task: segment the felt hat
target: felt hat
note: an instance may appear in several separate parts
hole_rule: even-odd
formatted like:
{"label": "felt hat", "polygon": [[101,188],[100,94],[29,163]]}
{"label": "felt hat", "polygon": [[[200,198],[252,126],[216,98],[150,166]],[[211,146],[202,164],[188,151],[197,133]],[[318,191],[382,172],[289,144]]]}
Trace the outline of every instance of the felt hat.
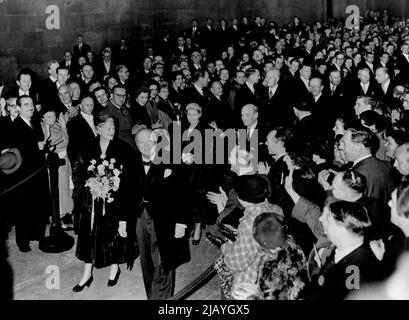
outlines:
{"label": "felt hat", "polygon": [[14,148],[9,149],[0,155],[0,169],[6,174],[10,174],[18,170],[20,167],[22,163],[22,158],[20,153],[18,149]]}
{"label": "felt hat", "polygon": [[234,187],[234,191],[235,189],[237,195],[241,200],[246,201],[252,203],[260,203],[264,201],[268,192],[268,183],[266,179],[261,176],[257,174],[247,175],[239,176],[236,181]]}

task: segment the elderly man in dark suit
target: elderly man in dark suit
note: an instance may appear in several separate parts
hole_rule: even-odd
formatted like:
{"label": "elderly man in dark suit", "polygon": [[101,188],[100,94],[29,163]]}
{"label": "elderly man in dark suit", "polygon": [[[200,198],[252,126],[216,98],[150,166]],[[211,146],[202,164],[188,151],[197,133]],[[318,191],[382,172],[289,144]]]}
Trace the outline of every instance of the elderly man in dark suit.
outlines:
{"label": "elderly man in dark suit", "polygon": [[102,112],[112,115],[115,118],[118,138],[122,140],[135,149],[134,140],[132,134],[132,129],[133,123],[131,115],[128,109],[125,104],[127,96],[126,88],[120,85],[116,85],[112,90],[112,99],[105,107]]}
{"label": "elderly man in dark suit", "polygon": [[347,130],[340,142],[340,147],[343,151],[347,160],[353,162],[352,168],[362,174],[367,179],[367,188],[364,195],[368,197],[372,197],[380,200],[386,203],[390,200],[390,196],[396,185],[396,181],[394,179],[393,169],[389,163],[379,160],[373,155],[377,150],[379,146],[378,138],[367,128],[362,127],[360,128],[351,128]]}
{"label": "elderly man in dark suit", "polygon": [[174,294],[175,276],[175,269],[180,265],[190,260],[189,246],[186,229],[187,225],[187,218],[183,209],[183,201],[180,195],[184,194],[177,186],[178,177],[175,167],[170,167],[162,163],[158,163],[157,152],[157,138],[151,129],[142,129],[136,133],[135,141],[139,151],[138,157],[135,161],[135,175],[134,179],[137,192],[135,192],[136,198],[135,202],[137,222],[133,216],[127,229],[129,236],[134,236],[136,222],[136,236],[139,248],[142,270],[146,293],[149,300],[162,300],[170,297]]}
{"label": "elderly man in dark suit", "polygon": [[259,70],[255,69],[248,69],[245,73],[246,82],[240,87],[236,94],[235,101],[235,107],[234,109],[236,114],[236,118],[237,124],[241,124],[239,119],[241,110],[244,105],[248,104],[252,104],[261,109],[262,103],[262,88],[258,85],[260,78],[260,74]]}
{"label": "elderly man in dark suit", "polygon": [[245,129],[246,136],[244,140],[241,135],[244,134],[244,130],[239,130],[238,137],[239,145],[244,141],[246,142],[246,150],[250,152],[252,149],[258,156],[258,161],[267,161],[269,157],[268,156],[267,149],[265,143],[268,132],[266,125],[259,119],[259,108],[253,104],[247,104],[242,108],[241,113],[242,125],[238,128]]}
{"label": "elderly man in dark suit", "polygon": [[19,111],[19,115],[12,125],[10,146],[18,148],[24,161],[18,173],[21,180],[40,170],[37,174],[16,191],[16,198],[20,199],[15,213],[16,231],[16,242],[21,252],[27,252],[31,251],[30,244],[30,240],[37,240],[41,241],[45,235],[45,229],[48,219],[51,214],[51,202],[49,190],[48,177],[43,150],[45,146],[45,139],[39,122],[37,118],[33,118],[34,110],[33,100],[29,96],[25,95],[17,98],[17,104]]}
{"label": "elderly man in dark suit", "polygon": [[282,125],[288,125],[294,123],[294,115],[289,103],[288,94],[288,89],[280,81],[281,72],[277,69],[274,69],[267,71],[264,82],[267,87],[265,90],[265,97],[266,101],[265,106],[263,111],[264,117],[270,126],[271,127]]}
{"label": "elderly man in dark suit", "polygon": [[371,74],[369,68],[365,67],[362,68],[358,70],[358,77],[359,81],[356,82],[352,88],[352,93],[353,97],[357,97],[363,95],[370,96],[375,98],[377,99],[381,96],[380,90],[378,85],[374,79],[372,81],[371,76]]}
{"label": "elderly man in dark suit", "polygon": [[[85,149],[96,139],[96,129],[94,125],[93,108],[94,110],[94,101],[92,97],[88,96],[84,96],[81,101],[80,110],[80,114],[68,122],[67,127],[69,138],[69,143],[67,147],[68,156],[71,163],[74,164],[81,150]],[[79,218],[79,208],[81,204],[77,204],[77,199],[73,198],[75,203],[73,212],[74,222],[74,230],[76,234],[78,232]]]}
{"label": "elderly man in dark suit", "polygon": [[96,135],[96,130],[94,124],[93,114],[94,104],[94,99],[90,96],[84,96],[81,101],[80,107],[80,111],[79,115],[75,117],[70,121],[68,122],[67,127],[69,138],[69,143],[67,149],[69,158],[71,163],[74,163],[79,153],[82,148],[86,148],[91,141],[95,139]]}

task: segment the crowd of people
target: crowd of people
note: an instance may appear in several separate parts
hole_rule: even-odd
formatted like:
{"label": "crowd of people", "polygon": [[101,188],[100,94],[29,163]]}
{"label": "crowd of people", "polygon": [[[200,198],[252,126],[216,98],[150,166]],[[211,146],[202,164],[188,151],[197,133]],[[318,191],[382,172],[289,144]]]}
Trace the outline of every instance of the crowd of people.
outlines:
{"label": "crowd of people", "polygon": [[[194,18],[189,28],[174,35],[168,30],[143,57],[135,57],[124,37],[116,47],[106,46],[98,56],[79,34],[74,48],[65,52],[63,61],[51,60],[48,64],[48,78],[41,81],[31,69],[23,68],[18,75],[15,84],[2,86],[0,109],[0,149],[4,154],[15,147],[21,153],[22,165],[15,173],[2,175],[2,180],[12,184],[37,171],[33,178],[9,194],[2,204],[7,210],[6,234],[15,225],[17,245],[21,252],[30,252],[30,240],[42,240],[51,212],[45,154],[55,152],[64,162],[59,168],[59,200],[61,221],[65,229],[73,228],[78,237],[76,255],[84,264],[84,273],[73,291],[80,292],[93,281],[92,269],[110,266],[108,286],[116,286],[121,272],[119,265],[126,262],[131,268],[135,257],[140,257],[147,299],[165,299],[174,295],[175,269],[190,260],[190,250],[196,250],[207,224],[230,225],[236,238],[228,240],[207,233],[209,239],[220,246],[221,254],[215,265],[221,279],[223,299],[343,299],[364,285],[383,280],[393,273],[400,254],[409,249],[408,177],[409,173],[409,21],[396,18],[385,12],[367,12],[361,20],[360,29],[348,29],[342,19],[303,21],[298,17],[281,26],[262,17],[214,21],[209,17],[203,26]],[[119,169],[119,178],[112,192],[113,201],[91,192],[88,183],[94,170],[104,163]],[[208,145],[203,138],[210,133],[213,140]],[[167,154],[172,161],[159,161]]]}

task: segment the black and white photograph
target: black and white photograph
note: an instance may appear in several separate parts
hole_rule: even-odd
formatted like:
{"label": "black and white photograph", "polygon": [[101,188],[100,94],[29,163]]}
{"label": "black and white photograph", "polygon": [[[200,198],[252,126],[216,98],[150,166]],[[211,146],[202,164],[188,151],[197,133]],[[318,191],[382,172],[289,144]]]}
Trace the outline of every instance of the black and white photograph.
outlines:
{"label": "black and white photograph", "polygon": [[335,301],[350,300],[409,300],[409,1],[403,0],[55,0],[0,0],[0,301],[138,301],[147,306],[155,302],[152,319],[211,318],[215,316],[260,318],[262,310],[259,300]]}

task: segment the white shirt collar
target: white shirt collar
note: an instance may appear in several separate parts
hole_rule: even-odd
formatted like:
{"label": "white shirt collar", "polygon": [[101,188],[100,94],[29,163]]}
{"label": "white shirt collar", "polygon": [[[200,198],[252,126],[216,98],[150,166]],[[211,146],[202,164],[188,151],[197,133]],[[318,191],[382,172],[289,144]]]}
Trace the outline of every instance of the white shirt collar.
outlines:
{"label": "white shirt collar", "polygon": [[346,248],[345,248],[342,250],[340,250],[336,248],[335,251],[334,262],[337,263],[343,259],[345,257],[358,248],[363,244],[363,241],[356,245]]}
{"label": "white shirt collar", "polygon": [[314,98],[316,103],[321,96],[322,96],[322,92],[320,93],[316,96]]}
{"label": "white shirt collar", "polygon": [[196,85],[196,83],[193,84],[194,86],[201,95],[204,95],[203,90],[203,88],[200,88],[200,87]]}
{"label": "white shirt collar", "polygon": [[300,78],[306,87],[307,87],[308,91],[310,91],[309,86],[309,80],[304,79],[301,75]]}
{"label": "white shirt collar", "polygon": [[366,155],[358,159],[353,162],[353,166],[354,166],[360,162],[366,159],[371,157],[372,155],[370,154],[368,155]]}
{"label": "white shirt collar", "polygon": [[390,84],[390,79],[389,79],[384,83],[382,84],[382,88],[385,93],[386,93],[388,88]]}
{"label": "white shirt collar", "polygon": [[249,87],[253,94],[255,92],[254,85],[249,83],[247,81],[245,82],[248,87]]}
{"label": "white shirt collar", "polygon": [[23,117],[20,116],[20,117],[27,125],[31,127],[31,119],[27,119]]}

